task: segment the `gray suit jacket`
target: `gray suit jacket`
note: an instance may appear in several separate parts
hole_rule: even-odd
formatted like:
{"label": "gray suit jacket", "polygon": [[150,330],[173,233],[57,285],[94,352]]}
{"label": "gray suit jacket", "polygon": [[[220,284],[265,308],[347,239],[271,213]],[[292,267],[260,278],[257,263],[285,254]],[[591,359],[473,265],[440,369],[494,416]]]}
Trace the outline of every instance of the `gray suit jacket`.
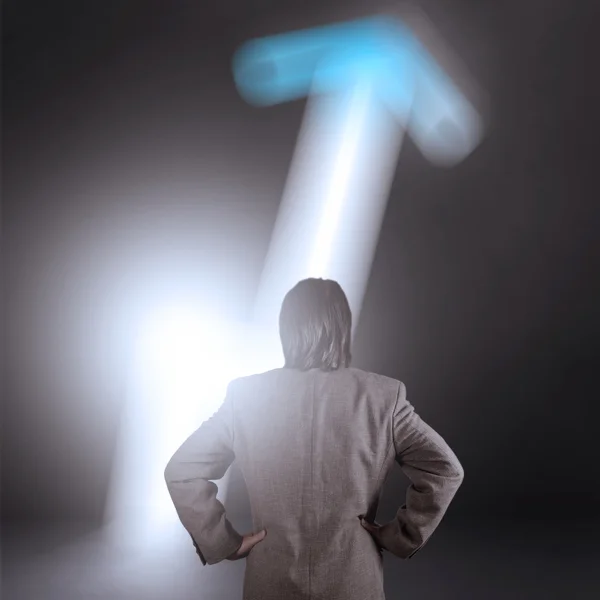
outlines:
{"label": "gray suit jacket", "polygon": [[[383,600],[383,549],[400,558],[409,558],[422,548],[439,524],[464,477],[461,464],[444,439],[419,417],[406,397],[406,386],[398,380],[352,368],[327,373],[316,369],[305,372],[284,368],[231,381],[222,407],[184,442],[166,466],[165,479],[179,518],[191,536],[203,564],[216,564],[237,551],[243,539],[227,519],[223,505],[216,498],[217,486],[211,481],[221,479],[235,458],[238,462],[247,486],[255,532],[266,528],[267,536],[252,549],[246,560],[243,600]],[[406,497],[395,518],[382,526],[375,538],[360,524],[359,515],[374,522],[382,486],[393,464],[398,463],[411,482]]]}

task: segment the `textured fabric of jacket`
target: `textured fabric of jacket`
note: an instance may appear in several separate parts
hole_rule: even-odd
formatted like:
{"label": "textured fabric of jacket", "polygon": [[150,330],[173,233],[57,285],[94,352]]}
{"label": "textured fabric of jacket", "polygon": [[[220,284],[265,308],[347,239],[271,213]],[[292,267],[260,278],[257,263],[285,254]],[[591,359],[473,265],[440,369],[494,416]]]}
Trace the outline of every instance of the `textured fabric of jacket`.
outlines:
{"label": "textured fabric of jacket", "polygon": [[[353,368],[329,372],[313,369],[305,372],[284,368],[231,381],[222,407],[184,442],[164,469],[167,486],[181,522],[191,536],[203,564],[214,565],[238,550],[243,539],[227,519],[222,503],[216,498],[217,484],[233,461],[237,460],[249,493],[254,532],[267,529],[267,536],[252,549],[246,559],[243,600],[384,600],[383,559],[385,552],[402,559],[411,558],[427,542],[441,520],[463,479],[463,467],[444,439],[420,418],[406,397],[406,387],[401,381]],[[383,482],[393,465],[398,463],[411,482],[405,499],[393,520],[384,524],[374,538],[359,522],[360,515],[374,522]]]}

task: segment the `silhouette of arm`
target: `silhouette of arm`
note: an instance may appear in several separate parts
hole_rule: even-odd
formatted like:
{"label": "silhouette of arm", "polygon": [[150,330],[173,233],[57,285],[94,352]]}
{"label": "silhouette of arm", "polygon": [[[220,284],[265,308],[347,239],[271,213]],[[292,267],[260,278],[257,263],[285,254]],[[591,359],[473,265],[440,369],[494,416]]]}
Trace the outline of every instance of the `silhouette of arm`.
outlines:
{"label": "silhouette of arm", "polygon": [[407,490],[406,503],[400,507],[394,519],[380,527],[378,536],[380,544],[393,554],[401,558],[410,558],[423,547],[438,526],[464,478],[464,471],[457,457],[442,437],[421,419],[406,398],[406,387],[401,381],[392,419],[393,440],[396,460],[411,482]]}
{"label": "silhouette of arm", "polygon": [[228,387],[226,397],[219,410],[186,439],[167,464],[164,474],[168,490],[180,520],[190,535],[197,553],[204,565],[216,564],[234,553],[241,545],[243,538],[234,528],[226,516],[224,506],[217,498],[217,485],[212,481],[222,478],[235,458],[233,450],[233,411],[232,382]]}

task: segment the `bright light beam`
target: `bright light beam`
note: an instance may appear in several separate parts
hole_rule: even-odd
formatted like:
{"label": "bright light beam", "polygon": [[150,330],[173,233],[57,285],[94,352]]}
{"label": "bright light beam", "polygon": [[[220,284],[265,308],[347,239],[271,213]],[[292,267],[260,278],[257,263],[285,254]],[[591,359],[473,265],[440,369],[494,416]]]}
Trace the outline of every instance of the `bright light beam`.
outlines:
{"label": "bright light beam", "polygon": [[189,434],[218,409],[223,400],[228,382],[243,373],[239,341],[230,325],[196,306],[184,305],[158,307],[141,323],[135,347],[127,396],[105,513],[106,531],[111,542],[127,546],[136,551],[165,541],[178,518],[164,482],[164,469],[169,459]]}
{"label": "bright light beam", "polygon": [[342,133],[343,137],[340,146],[340,150],[335,160],[330,185],[324,205],[324,210],[320,220],[307,272],[315,276],[327,277],[328,269],[334,245],[335,236],[340,224],[340,219],[351,178],[351,171],[354,165],[362,132],[360,126],[365,120],[363,116],[368,107],[370,90],[368,86],[360,85],[352,92],[349,110],[349,125]]}

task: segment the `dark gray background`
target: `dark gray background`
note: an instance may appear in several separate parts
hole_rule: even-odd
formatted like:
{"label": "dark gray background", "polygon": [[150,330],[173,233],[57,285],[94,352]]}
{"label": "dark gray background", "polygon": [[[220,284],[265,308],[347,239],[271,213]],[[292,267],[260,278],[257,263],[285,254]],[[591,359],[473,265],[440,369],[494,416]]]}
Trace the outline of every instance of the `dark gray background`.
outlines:
{"label": "dark gray background", "polygon": [[[181,274],[190,273],[189,288],[219,302],[234,319],[249,315],[303,113],[304,100],[258,110],[237,96],[229,65],[236,46],[251,37],[372,13],[384,5],[335,2],[155,2],[61,2],[5,2],[3,8],[3,179],[2,248],[5,300],[5,359],[2,428],[2,523],[14,527],[73,521],[100,525],[124,395],[130,298],[139,289],[162,288],[154,294],[177,293]],[[598,7],[593,0],[579,2],[428,0],[419,4],[489,97],[487,133],[482,145],[467,160],[450,170],[430,165],[408,139],[403,145],[354,346],[355,366],[403,379],[420,414],[446,438],[464,464],[466,479],[447,517],[448,531],[474,521],[552,547],[558,552],[588,554],[600,504],[595,408],[598,400],[597,361],[599,357],[598,126]],[[381,515],[388,519],[402,501],[404,481],[396,473],[385,492]],[[246,519],[248,510],[238,480],[230,507],[233,518]],[[497,597],[538,597],[534,583],[531,592]]]}

